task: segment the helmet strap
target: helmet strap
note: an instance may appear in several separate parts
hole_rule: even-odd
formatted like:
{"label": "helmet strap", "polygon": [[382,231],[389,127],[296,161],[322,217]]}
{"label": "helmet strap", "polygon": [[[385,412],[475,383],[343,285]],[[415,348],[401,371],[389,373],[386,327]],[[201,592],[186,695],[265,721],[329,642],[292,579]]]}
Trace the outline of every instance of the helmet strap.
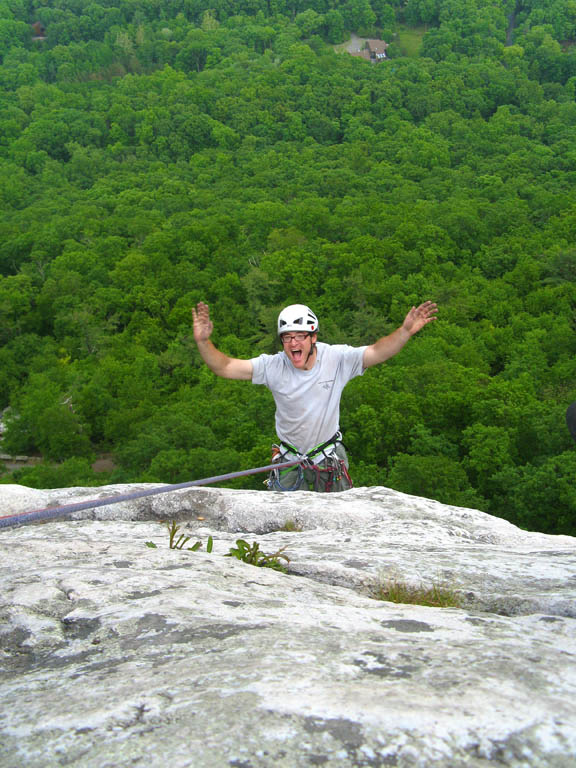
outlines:
{"label": "helmet strap", "polygon": [[[311,346],[310,351],[306,359],[306,361],[305,365],[307,365],[310,358],[314,353],[316,349],[316,344],[312,342]],[[314,334],[310,333],[309,333],[309,337],[310,337]]]}

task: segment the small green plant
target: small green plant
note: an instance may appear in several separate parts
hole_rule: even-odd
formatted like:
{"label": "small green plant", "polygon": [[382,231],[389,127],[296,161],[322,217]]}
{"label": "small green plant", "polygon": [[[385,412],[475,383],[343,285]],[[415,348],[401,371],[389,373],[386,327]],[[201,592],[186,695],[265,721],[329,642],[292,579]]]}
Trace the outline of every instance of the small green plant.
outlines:
{"label": "small green plant", "polygon": [[422,605],[432,607],[461,607],[462,601],[456,590],[448,586],[434,584],[430,587],[410,585],[394,579],[376,585],[370,595],[375,599],[397,603]]}
{"label": "small green plant", "polygon": [[[180,528],[175,521],[166,524],[169,532],[169,545],[170,549],[182,549],[191,537],[184,534],[180,534],[177,539],[176,537],[180,529]],[[196,551],[201,546],[201,542],[197,541],[192,547],[188,547],[189,550]]]}
{"label": "small green plant", "polygon": [[261,551],[259,545],[256,541],[251,546],[243,539],[236,540],[236,547],[231,547],[229,552],[224,556],[229,557],[233,557],[247,563],[260,567],[265,567],[287,573],[287,568],[280,560],[284,560],[289,564],[289,557],[283,554],[285,547],[272,554],[267,554]]}
{"label": "small green plant", "polygon": [[145,542],[145,545],[150,548],[157,548],[157,546],[154,542],[150,541],[146,541],[148,542]]}
{"label": "small green plant", "polygon": [[[169,532],[169,547],[172,549],[182,549],[191,537],[180,534],[177,539],[176,537],[180,528],[175,521],[166,524]],[[197,551],[202,546],[202,542],[198,539],[191,547],[187,547],[187,550],[192,551]],[[206,549],[208,553],[211,553],[213,548],[213,540],[212,536],[209,536],[207,542]],[[147,547],[149,544],[147,541]]]}
{"label": "small green plant", "polygon": [[291,519],[287,519],[284,524],[279,530],[286,532],[300,532],[303,530],[301,525]]}

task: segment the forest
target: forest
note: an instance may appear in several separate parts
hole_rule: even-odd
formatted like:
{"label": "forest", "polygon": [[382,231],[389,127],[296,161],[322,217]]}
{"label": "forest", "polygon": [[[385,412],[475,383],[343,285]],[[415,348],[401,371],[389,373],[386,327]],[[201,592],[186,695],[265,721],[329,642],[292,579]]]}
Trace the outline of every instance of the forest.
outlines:
{"label": "forest", "polygon": [[[3,425],[0,454],[38,457],[39,463],[14,470],[0,463],[0,482],[43,488],[137,482],[177,483],[268,464],[274,436],[274,401],[266,388],[217,378],[203,365],[193,341],[191,307],[201,300],[210,303],[217,346],[230,355],[247,358],[279,350],[274,328],[279,310],[289,303],[308,303],[320,318],[322,342],[367,345],[398,327],[411,306],[428,299],[439,303],[439,316],[388,363],[371,369],[346,387],[340,420],[355,486],[383,486],[496,515],[528,530],[576,535],[576,447],[565,424],[566,409],[576,398],[576,0],[65,0],[0,0],[0,409]],[[348,54],[345,45],[351,35],[387,41],[387,58],[376,63]],[[229,482],[227,487],[263,489],[262,474]],[[113,457],[106,472],[95,472],[94,461],[101,456]]]}

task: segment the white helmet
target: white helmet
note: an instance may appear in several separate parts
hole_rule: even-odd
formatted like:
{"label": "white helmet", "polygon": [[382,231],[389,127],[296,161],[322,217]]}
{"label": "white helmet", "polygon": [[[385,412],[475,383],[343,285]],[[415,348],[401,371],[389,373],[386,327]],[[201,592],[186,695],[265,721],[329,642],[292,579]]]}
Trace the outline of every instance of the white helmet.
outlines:
{"label": "white helmet", "polygon": [[316,316],[309,307],[301,304],[294,304],[283,309],[279,315],[278,320],[278,335],[288,332],[300,331],[304,332],[315,333],[318,331],[318,320]]}

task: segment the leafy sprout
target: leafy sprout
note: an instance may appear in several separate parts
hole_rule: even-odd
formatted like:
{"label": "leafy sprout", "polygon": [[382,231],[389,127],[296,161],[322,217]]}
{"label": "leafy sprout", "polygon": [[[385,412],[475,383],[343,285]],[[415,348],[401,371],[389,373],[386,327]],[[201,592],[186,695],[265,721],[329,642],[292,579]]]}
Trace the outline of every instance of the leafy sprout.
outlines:
{"label": "leafy sprout", "polygon": [[286,561],[286,565],[290,561],[288,556],[284,554],[285,546],[272,554],[267,554],[263,552],[257,542],[253,542],[252,545],[242,539],[236,540],[236,547],[231,547],[229,552],[224,556],[229,557],[233,557],[246,563],[254,565],[258,567],[266,567],[286,573],[287,567],[281,560]]}
{"label": "leafy sprout", "polygon": [[[182,533],[177,537],[180,527],[173,521],[166,524],[169,532],[169,547],[172,549],[183,549],[191,537]],[[201,540],[197,540],[191,547],[187,547],[187,550],[192,551],[196,551],[201,548],[202,544]],[[209,536],[207,542],[206,551],[211,554],[213,547],[213,540],[212,536]]]}

